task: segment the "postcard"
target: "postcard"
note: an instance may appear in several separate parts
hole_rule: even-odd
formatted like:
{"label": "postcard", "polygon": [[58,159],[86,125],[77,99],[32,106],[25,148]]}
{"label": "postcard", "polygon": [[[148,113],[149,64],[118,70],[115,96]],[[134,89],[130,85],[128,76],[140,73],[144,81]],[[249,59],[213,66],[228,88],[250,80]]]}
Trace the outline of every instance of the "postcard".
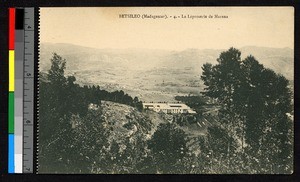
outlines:
{"label": "postcard", "polygon": [[39,104],[38,173],[43,174],[59,173],[64,174],[289,174],[293,173],[294,146],[294,7],[126,7],[40,8],[39,91]]}

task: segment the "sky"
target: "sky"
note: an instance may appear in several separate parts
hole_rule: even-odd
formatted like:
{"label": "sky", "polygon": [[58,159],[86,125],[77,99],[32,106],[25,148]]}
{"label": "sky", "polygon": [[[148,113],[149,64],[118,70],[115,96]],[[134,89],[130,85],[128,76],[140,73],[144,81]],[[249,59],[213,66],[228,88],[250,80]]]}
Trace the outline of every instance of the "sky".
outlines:
{"label": "sky", "polygon": [[[41,8],[40,15],[40,39],[41,43],[68,43],[87,47],[100,48],[126,49],[131,48],[153,49],[176,50],[182,50],[191,48],[200,49],[227,49],[230,47],[240,48],[244,46],[256,46],[282,48],[287,47],[294,49],[294,11],[293,7],[200,7],[126,7],[119,8],[113,7],[102,7],[100,8]],[[166,15],[168,19],[136,18],[119,18],[119,14],[137,14],[141,16],[145,15]],[[187,18],[178,18],[174,19],[174,16],[183,16],[207,16],[207,18],[199,18],[195,19]],[[208,18],[210,15],[226,16],[229,18]]]}

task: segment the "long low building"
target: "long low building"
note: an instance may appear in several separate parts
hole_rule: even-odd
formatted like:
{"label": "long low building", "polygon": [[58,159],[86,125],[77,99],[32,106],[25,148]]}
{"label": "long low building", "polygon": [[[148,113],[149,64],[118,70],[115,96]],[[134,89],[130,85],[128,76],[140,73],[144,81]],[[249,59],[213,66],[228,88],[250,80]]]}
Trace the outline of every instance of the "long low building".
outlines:
{"label": "long low building", "polygon": [[172,113],[188,113],[195,114],[196,112],[190,108],[190,107],[185,104],[179,103],[143,103],[143,107],[144,109],[148,109],[153,110],[157,112]]}

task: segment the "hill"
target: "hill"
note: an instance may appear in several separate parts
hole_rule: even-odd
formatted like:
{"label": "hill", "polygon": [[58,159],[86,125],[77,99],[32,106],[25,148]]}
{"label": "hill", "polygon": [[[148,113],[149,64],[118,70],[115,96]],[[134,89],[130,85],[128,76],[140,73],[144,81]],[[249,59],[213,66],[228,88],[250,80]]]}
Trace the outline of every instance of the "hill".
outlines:
{"label": "hill", "polygon": [[[160,124],[166,124],[173,121],[174,117],[163,113],[157,113],[153,111],[147,111],[141,112],[130,106],[109,101],[101,101],[101,107],[90,109],[88,115],[84,117],[80,117],[75,115],[72,118],[70,127],[64,129],[54,134],[39,144],[39,173],[127,173],[131,171],[142,173],[141,168],[146,167],[152,166],[145,161],[148,156],[152,155],[147,146],[147,142],[152,139]],[[189,139],[187,146],[192,150],[198,147],[198,143],[195,143],[196,139],[205,132],[203,129],[195,124],[187,124],[181,126],[174,124],[183,131],[184,131]],[[178,116],[177,120],[184,120],[183,116]],[[145,169],[145,172],[149,172],[149,169]],[[142,165],[140,169],[137,165]]]}
{"label": "hill", "polygon": [[[101,118],[107,128],[110,128],[111,131],[113,131],[109,137],[110,141],[115,140],[121,141],[126,137],[134,136],[135,132],[141,132],[145,135],[145,139],[149,139],[153,134],[156,130],[158,125],[162,123],[173,122],[177,122],[178,119],[183,120],[184,125],[180,128],[187,132],[188,136],[193,137],[198,134],[190,134],[191,131],[188,131],[188,128],[193,129],[195,133],[197,133],[200,135],[205,133],[205,125],[209,125],[206,122],[203,126],[199,127],[196,124],[192,125],[186,120],[191,116],[175,115],[172,116],[164,113],[159,113],[149,110],[141,112],[137,110],[137,109],[127,105],[116,103],[109,101],[101,101],[101,111],[102,113]],[[203,123],[202,119],[200,123]]]}

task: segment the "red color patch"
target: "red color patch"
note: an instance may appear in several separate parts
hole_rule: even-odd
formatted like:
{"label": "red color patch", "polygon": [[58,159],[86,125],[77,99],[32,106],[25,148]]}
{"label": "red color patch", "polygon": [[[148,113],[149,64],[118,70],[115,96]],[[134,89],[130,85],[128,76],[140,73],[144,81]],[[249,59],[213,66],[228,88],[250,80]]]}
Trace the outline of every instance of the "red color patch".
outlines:
{"label": "red color patch", "polygon": [[9,50],[14,50],[15,34],[15,8],[9,8]]}

